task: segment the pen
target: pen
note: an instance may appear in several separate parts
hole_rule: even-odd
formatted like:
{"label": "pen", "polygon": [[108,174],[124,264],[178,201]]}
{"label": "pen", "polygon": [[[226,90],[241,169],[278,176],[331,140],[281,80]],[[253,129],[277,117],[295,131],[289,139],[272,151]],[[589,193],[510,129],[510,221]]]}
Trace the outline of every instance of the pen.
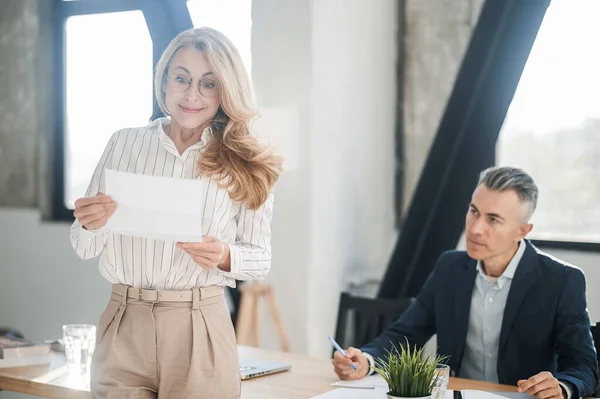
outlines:
{"label": "pen", "polygon": [[[328,336],[329,341],[330,341],[333,346],[341,355],[345,356],[345,352],[334,339],[330,336]],[[356,370],[356,366],[352,363],[351,362],[351,367],[355,370]]]}

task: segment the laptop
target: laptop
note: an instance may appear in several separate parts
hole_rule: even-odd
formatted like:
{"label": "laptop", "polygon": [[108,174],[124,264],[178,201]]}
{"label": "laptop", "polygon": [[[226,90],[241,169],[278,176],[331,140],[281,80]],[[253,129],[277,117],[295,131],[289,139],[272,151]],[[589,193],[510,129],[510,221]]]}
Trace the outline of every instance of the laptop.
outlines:
{"label": "laptop", "polygon": [[245,380],[266,375],[287,371],[291,369],[291,365],[286,363],[269,361],[258,360],[248,359],[240,359],[240,375],[242,380]]}

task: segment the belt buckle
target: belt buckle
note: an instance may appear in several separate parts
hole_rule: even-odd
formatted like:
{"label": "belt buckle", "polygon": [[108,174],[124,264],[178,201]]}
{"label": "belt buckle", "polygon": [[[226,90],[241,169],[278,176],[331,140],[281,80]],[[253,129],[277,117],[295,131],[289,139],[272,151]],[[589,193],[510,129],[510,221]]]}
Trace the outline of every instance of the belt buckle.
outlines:
{"label": "belt buckle", "polygon": [[[139,301],[155,304],[159,302],[159,291],[156,289],[152,290],[148,289],[139,289],[139,295],[138,297]],[[143,297],[145,292],[151,292],[155,293],[155,299],[144,299]]]}

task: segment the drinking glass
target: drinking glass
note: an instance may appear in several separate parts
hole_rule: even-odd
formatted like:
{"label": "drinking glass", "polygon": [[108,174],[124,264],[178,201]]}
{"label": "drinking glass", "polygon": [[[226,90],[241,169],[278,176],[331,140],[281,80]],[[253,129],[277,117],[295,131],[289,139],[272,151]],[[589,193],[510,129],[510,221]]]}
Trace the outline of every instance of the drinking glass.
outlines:
{"label": "drinking glass", "polygon": [[435,376],[437,379],[432,391],[431,399],[445,399],[450,376],[450,367],[447,365],[441,364],[436,367]]}
{"label": "drinking glass", "polygon": [[94,325],[78,324],[69,324],[63,326],[63,343],[69,371],[72,374],[77,374],[81,375],[89,372],[93,352],[95,348],[96,332],[96,328]]}

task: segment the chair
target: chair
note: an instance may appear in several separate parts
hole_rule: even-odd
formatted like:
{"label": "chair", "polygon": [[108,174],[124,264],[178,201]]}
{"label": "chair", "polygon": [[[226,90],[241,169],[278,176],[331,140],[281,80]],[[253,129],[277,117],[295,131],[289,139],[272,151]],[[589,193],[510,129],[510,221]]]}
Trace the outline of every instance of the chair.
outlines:
{"label": "chair", "polygon": [[412,298],[388,299],[380,298],[373,298],[357,297],[347,293],[342,293],[341,295],[335,336],[335,340],[344,348],[351,346],[359,348],[363,346],[374,339],[395,321],[400,317],[400,315],[416,300]]}
{"label": "chair", "polygon": [[259,302],[261,298],[265,299],[272,322],[281,344],[281,350],[284,352],[289,352],[290,346],[288,338],[283,325],[278,307],[275,298],[274,290],[271,285],[256,281],[243,284],[240,288],[241,295],[239,311],[237,315],[236,330],[236,336],[238,345],[245,345],[258,347],[260,335]]}
{"label": "chair", "polygon": [[[599,363],[600,363],[600,323],[596,323],[591,325],[591,332]],[[600,397],[600,387],[598,387],[595,394],[595,397]]]}

